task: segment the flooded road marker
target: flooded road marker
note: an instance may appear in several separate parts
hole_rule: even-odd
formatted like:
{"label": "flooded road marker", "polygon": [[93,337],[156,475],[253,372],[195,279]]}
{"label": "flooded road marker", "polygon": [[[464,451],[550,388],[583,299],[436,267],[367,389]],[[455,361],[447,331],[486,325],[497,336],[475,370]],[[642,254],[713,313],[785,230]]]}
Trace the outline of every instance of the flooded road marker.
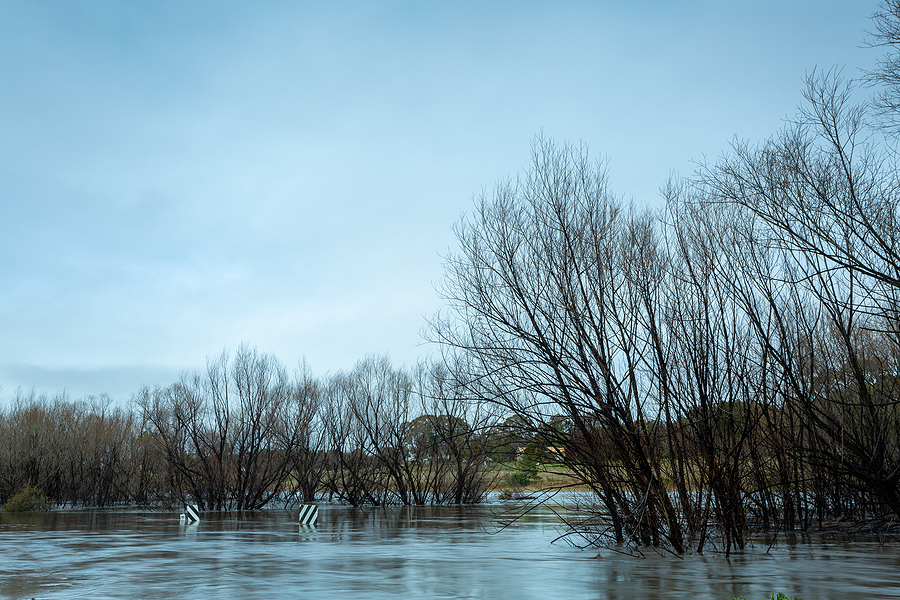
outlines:
{"label": "flooded road marker", "polygon": [[198,505],[194,504],[190,504],[184,503],[184,512],[181,516],[181,520],[190,523],[199,522],[199,514]]}
{"label": "flooded road marker", "polygon": [[316,505],[300,505],[299,522],[302,525],[315,525],[318,515],[318,509]]}

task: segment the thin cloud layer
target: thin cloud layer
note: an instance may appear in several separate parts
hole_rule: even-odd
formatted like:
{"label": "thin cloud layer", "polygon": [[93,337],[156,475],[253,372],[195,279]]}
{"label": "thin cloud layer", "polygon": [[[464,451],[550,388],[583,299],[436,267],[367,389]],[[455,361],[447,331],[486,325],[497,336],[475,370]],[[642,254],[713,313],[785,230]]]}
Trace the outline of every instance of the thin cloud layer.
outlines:
{"label": "thin cloud layer", "polygon": [[451,227],[476,191],[525,167],[534,134],[584,142],[610,159],[611,180],[618,192],[641,203],[660,203],[657,191],[672,170],[690,173],[693,159],[718,155],[734,136],[761,139],[774,131],[799,102],[802,75],[818,65],[848,64],[848,76],[875,61],[877,51],[859,48],[872,4],[693,3],[687,8],[664,3],[456,3],[444,6],[405,2],[322,4],[100,3],[7,3],[0,7],[0,198],[0,263],[5,287],[0,297],[0,400],[19,387],[126,398],[142,384],[167,383],[183,369],[201,368],[207,356],[247,341],[291,364],[304,355],[318,373],[347,368],[368,352],[389,352],[396,362],[409,363],[429,352],[418,337],[424,318],[441,306],[432,286],[441,276],[440,254],[453,244]]}

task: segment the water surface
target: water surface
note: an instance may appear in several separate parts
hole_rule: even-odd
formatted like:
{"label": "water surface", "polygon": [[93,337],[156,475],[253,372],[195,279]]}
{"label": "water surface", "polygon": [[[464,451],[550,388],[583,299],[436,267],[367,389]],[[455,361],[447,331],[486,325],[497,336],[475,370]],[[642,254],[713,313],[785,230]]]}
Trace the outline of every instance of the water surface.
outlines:
{"label": "water surface", "polygon": [[729,599],[731,595],[758,598],[774,589],[810,600],[833,598],[900,598],[900,548],[871,541],[850,544],[817,538],[794,544],[780,543],[767,553],[764,545],[728,559],[714,554],[681,558],[651,554],[642,559],[607,550],[582,551],[561,543],[550,544],[560,533],[557,517],[549,510],[538,510],[513,526],[497,532],[491,517],[497,506],[366,509],[321,505],[316,528],[299,527],[296,512],[277,510],[237,514],[203,513],[200,524],[180,525],[178,514],[135,510],[65,510],[44,514],[0,515],[0,598],[238,598],[242,600],[309,597],[388,598],[596,599],[653,600],[689,598]]}

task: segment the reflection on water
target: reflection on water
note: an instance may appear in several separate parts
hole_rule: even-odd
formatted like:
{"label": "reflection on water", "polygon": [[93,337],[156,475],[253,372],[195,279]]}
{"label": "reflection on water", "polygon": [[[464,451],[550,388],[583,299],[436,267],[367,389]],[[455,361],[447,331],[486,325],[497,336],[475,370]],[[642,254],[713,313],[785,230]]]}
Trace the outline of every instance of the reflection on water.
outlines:
{"label": "reflection on water", "polygon": [[559,534],[557,518],[549,511],[537,511],[513,527],[497,533],[491,525],[491,507],[457,507],[360,509],[322,504],[316,528],[299,526],[296,512],[274,510],[242,514],[204,513],[199,524],[181,525],[177,514],[126,510],[59,511],[45,514],[0,515],[0,598],[236,598],[331,597],[340,592],[352,598],[526,598],[729,599],[731,595],[758,598],[774,589],[810,600],[826,598],[895,598],[900,596],[900,549],[871,542],[851,545],[817,538],[774,547],[767,555],[764,547],[727,559],[713,555],[680,558],[649,555],[642,560],[609,551],[582,551],[551,541]]}

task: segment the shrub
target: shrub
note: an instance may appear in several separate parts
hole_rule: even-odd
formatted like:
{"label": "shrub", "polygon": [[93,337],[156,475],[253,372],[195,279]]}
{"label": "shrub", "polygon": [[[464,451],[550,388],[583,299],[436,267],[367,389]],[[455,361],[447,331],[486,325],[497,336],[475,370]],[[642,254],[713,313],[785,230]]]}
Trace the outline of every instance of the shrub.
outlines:
{"label": "shrub", "polygon": [[517,463],[517,470],[508,474],[505,479],[507,485],[514,487],[524,487],[541,480],[537,473],[537,464],[532,460],[526,457]]}
{"label": "shrub", "polygon": [[49,511],[52,503],[40,489],[34,486],[27,486],[12,496],[2,507],[3,512],[18,512],[41,511]]}
{"label": "shrub", "polygon": [[526,473],[520,471],[516,471],[507,475],[506,479],[506,483],[511,486],[518,487],[524,487],[530,484],[531,480]]}

